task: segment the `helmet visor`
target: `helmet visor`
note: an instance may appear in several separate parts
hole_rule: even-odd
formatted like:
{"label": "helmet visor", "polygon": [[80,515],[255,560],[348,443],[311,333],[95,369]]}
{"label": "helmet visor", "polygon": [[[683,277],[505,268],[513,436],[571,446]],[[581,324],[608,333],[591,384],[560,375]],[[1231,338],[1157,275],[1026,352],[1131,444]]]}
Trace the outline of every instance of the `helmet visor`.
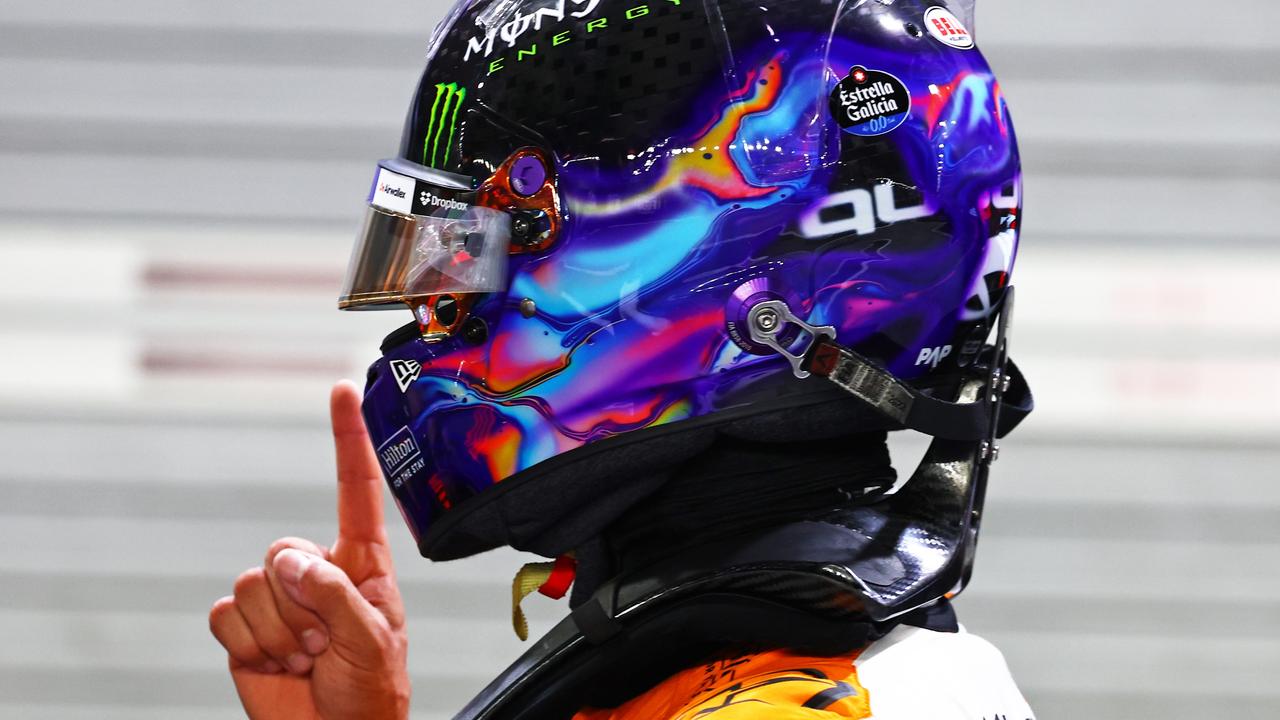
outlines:
{"label": "helmet visor", "polygon": [[339,300],[341,309],[374,309],[391,306],[434,295],[494,292],[505,288],[511,221],[506,212],[473,204],[474,193],[470,179],[401,160],[385,160],[380,162],[369,197],[365,220],[356,243]]}

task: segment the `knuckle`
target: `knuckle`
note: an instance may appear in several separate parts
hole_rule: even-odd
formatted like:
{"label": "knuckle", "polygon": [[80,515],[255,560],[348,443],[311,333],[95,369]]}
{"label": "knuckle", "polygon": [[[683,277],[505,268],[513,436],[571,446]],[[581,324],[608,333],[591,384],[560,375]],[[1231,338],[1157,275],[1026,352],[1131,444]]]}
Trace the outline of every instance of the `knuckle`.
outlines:
{"label": "knuckle", "polygon": [[277,606],[282,620],[288,629],[298,636],[308,630],[323,630],[323,624],[312,611],[300,605],[291,598],[284,596],[277,596]]}
{"label": "knuckle", "polygon": [[301,538],[289,536],[277,539],[269,546],[266,556],[266,561],[269,565],[277,554],[282,551],[288,549],[295,549],[310,553],[314,552],[318,546],[316,544]]}
{"label": "knuckle", "polygon": [[237,631],[235,626],[222,622],[218,622],[212,626],[214,637],[229,655],[246,664],[253,664],[266,660],[261,650],[252,637],[245,636],[242,631]]}
{"label": "knuckle", "polygon": [[371,647],[377,660],[381,665],[388,666],[395,665],[403,653],[405,641],[401,633],[395,631],[382,622],[369,629],[370,633],[369,639]]}
{"label": "knuckle", "polygon": [[259,588],[265,583],[265,573],[263,567],[256,567],[245,571],[238,576],[234,584],[234,593],[237,598],[242,596]]}
{"label": "knuckle", "polygon": [[289,629],[278,619],[263,612],[246,612],[246,621],[249,636],[245,644],[254,646],[254,652],[263,652],[274,658],[283,659],[299,650],[300,646]]}
{"label": "knuckle", "polygon": [[342,576],[335,572],[327,572],[313,564],[305,569],[300,579],[300,583],[311,588],[314,595],[319,599],[329,601],[341,600],[345,594],[345,589]]}
{"label": "knuckle", "polygon": [[251,641],[245,640],[229,642],[225,644],[228,654],[237,660],[247,665],[258,665],[264,663],[268,658],[258,646]]}
{"label": "knuckle", "polygon": [[220,614],[216,613],[211,613],[208,619],[208,628],[211,634],[222,643],[226,645],[226,637],[229,631],[225,613]]}
{"label": "knuckle", "polygon": [[210,609],[208,618],[210,629],[216,632],[216,628],[225,622],[229,616],[229,613],[235,611],[235,606],[234,599],[230,597],[224,597],[216,601]]}
{"label": "knuckle", "polygon": [[300,605],[291,598],[277,596],[277,605],[282,619],[287,627],[296,635],[300,637],[303,632],[310,630],[323,630],[323,624],[312,611]]}
{"label": "knuckle", "polygon": [[280,551],[293,547],[292,538],[280,538],[271,543],[267,551],[266,557],[268,564]]}
{"label": "knuckle", "polygon": [[271,656],[282,660],[299,651],[300,647],[293,639],[292,635],[282,629],[272,628],[261,632],[255,631],[254,636],[259,646]]}

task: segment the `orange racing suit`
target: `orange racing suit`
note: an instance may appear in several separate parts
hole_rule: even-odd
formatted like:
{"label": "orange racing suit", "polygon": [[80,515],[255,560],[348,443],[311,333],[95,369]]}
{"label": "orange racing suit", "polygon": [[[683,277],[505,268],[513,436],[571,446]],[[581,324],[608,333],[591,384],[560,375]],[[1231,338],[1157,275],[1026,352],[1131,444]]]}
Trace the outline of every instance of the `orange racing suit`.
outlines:
{"label": "orange racing suit", "polygon": [[902,625],[879,640],[852,654],[834,657],[811,657],[784,651],[771,651],[726,658],[680,672],[616,709],[589,709],[579,712],[573,720],[838,720],[1034,720],[1033,714],[1014,683],[1001,653],[987,642],[962,630],[951,634]]}

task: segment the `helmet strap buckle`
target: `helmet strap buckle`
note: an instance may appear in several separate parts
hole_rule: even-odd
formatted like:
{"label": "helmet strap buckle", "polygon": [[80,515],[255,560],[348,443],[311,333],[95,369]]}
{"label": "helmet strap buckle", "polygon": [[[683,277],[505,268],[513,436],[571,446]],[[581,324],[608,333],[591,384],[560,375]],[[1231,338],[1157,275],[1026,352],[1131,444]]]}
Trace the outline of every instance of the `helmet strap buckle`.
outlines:
{"label": "helmet strap buckle", "polygon": [[[796,377],[800,379],[808,378],[812,374],[804,367],[811,351],[818,345],[822,337],[834,342],[837,333],[833,326],[814,326],[796,316],[785,302],[778,300],[768,300],[758,304],[750,310],[747,322],[751,338],[754,342],[770,347],[788,360]],[[800,328],[799,336],[786,345],[782,340],[784,335],[792,326]]]}

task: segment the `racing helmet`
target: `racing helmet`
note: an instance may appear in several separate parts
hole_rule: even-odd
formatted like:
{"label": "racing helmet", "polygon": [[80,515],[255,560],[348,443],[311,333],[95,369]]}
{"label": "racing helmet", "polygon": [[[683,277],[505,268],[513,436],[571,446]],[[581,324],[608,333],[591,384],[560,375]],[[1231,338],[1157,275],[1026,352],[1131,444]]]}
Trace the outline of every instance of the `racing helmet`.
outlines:
{"label": "racing helmet", "polygon": [[[436,30],[396,156],[379,162],[339,306],[347,310],[389,309],[412,312],[412,321],[389,335],[368,374],[363,412],[388,483],[423,555],[436,560],[460,558],[507,544],[553,557],[572,549],[655,489],[654,470],[694,456],[720,432],[770,442],[910,427],[959,445],[961,455],[984,475],[998,437],[1026,412],[1003,397],[1017,377],[1004,360],[1003,333],[987,344],[1006,314],[1021,222],[1020,165],[1015,133],[1001,89],[973,39],[971,6],[937,0],[462,0]],[[970,513],[982,490],[971,486],[959,514]]]}

